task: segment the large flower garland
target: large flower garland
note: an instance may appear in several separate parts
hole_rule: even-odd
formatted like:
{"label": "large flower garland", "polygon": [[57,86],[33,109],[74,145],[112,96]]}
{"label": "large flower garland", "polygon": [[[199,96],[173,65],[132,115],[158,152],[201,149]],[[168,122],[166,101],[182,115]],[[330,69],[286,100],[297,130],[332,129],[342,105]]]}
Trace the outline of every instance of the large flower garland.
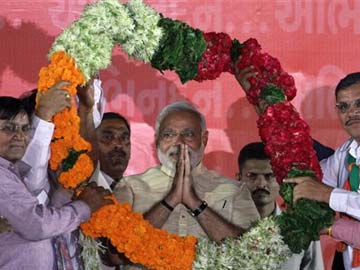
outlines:
{"label": "large flower garland", "polygon": [[[192,264],[195,257],[195,250],[196,238],[191,236],[183,237],[173,234],[168,234],[166,231],[155,228],[138,213],[131,212],[131,207],[128,203],[119,204],[115,197],[111,197],[115,204],[104,207],[92,215],[90,221],[81,225],[81,228],[86,235],[94,238],[101,237],[105,237],[109,238],[118,251],[125,254],[132,262],[141,264],[153,269],[161,269],[176,270],[191,269]],[[181,256],[174,256],[174,254],[181,254]]]}
{"label": "large flower garland", "polygon": [[319,239],[319,231],[323,228],[329,227],[332,223],[334,212],[325,204],[303,199],[293,205],[292,194],[294,185],[281,183],[285,177],[312,176],[319,180],[323,179],[322,174],[309,132],[309,127],[289,101],[294,98],[296,91],[293,78],[282,69],[279,61],[270,55],[261,52],[261,47],[255,39],[249,39],[242,45],[241,58],[238,64],[239,70],[251,64],[259,74],[250,78],[251,87],[247,94],[248,101],[256,105],[263,99],[268,106],[258,120],[259,135],[265,144],[265,150],[271,158],[271,165],[280,186],[280,192],[287,206],[287,210],[278,217],[277,223],[280,227],[284,240],[293,253],[298,253],[307,249],[311,241]]}
{"label": "large flower garland", "polygon": [[[55,41],[50,51],[51,64],[40,71],[39,90],[44,91],[60,80],[71,81],[71,86],[67,88],[72,97],[76,92],[76,86],[86,83],[94,73],[110,65],[112,49],[115,44],[120,44],[123,50],[131,57],[147,62],[159,70],[174,70],[179,76],[181,81],[215,79],[223,72],[233,72],[232,62],[241,54],[240,68],[251,64],[256,66],[260,75],[251,79],[251,89],[247,95],[250,102],[256,105],[261,97],[270,105],[259,121],[260,133],[264,141],[279,182],[287,175],[295,172],[295,175],[311,174],[321,177],[318,164],[314,159],[307,127],[288,101],[294,97],[296,92],[293,78],[283,71],[278,61],[269,55],[261,53],[261,48],[254,39],[241,44],[224,33],[203,33],[182,22],[165,18],[139,0],[132,0],[126,4],[122,4],[115,0],[103,0],[86,7],[81,18],[64,31]],[[178,237],[152,227],[139,214],[131,213],[129,205],[116,203],[101,209],[91,217],[90,221],[81,226],[86,234],[93,237],[105,236],[109,238],[119,251],[124,253],[133,261],[155,269],[190,269],[195,251],[195,240],[191,237]],[[275,222],[271,219],[260,220],[258,225],[238,239],[228,239],[221,245],[201,239],[196,248],[196,259],[192,269],[276,269],[287,259],[289,252],[279,233],[284,236],[291,249],[296,252],[307,247],[308,238],[300,248],[295,242],[300,239],[292,237],[294,230],[299,231],[299,225],[293,214],[302,207],[293,206],[291,200],[287,194],[291,194],[291,187],[282,185],[282,191],[290,209]],[[54,118],[56,129],[52,146],[51,168],[63,170],[60,179],[65,187],[73,188],[89,177],[93,169],[89,159],[86,154],[92,148],[79,135],[79,122],[74,104],[72,108],[58,114]],[[307,156],[303,154],[299,155],[300,146],[311,154]],[[300,230],[307,233],[308,224],[300,224]],[[175,249],[177,254],[184,254],[180,261],[173,257]],[[318,236],[317,232],[310,234],[311,241]],[[319,219],[315,221],[317,230],[321,225]],[[278,162],[277,156],[286,162]],[[295,124],[288,119],[296,119]],[[300,145],[305,142],[307,147]],[[289,147],[291,141],[293,147]],[[320,217],[330,216],[326,214]]]}

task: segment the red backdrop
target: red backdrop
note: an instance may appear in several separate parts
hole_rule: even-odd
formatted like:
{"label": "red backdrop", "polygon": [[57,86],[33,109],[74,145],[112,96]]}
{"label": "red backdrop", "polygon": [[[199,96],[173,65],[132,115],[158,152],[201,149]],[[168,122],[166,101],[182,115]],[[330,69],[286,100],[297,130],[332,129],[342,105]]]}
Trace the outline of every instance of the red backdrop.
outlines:
{"label": "red backdrop", "polygon": [[[262,45],[263,49],[279,59],[286,70],[295,77],[298,93],[293,103],[312,128],[312,136],[324,144],[334,148],[340,145],[347,136],[341,128],[334,109],[334,87],[340,78],[349,72],[358,71],[360,31],[360,1],[352,0],[273,0],[153,0],[145,1],[167,17],[183,20],[194,27],[207,31],[227,32],[233,37],[243,41],[250,37],[256,37]],[[156,115],[165,104],[177,100],[189,100],[196,104],[206,116],[210,135],[205,162],[207,166],[231,177],[236,174],[236,159],[239,149],[248,142],[258,140],[255,114],[232,75],[224,74],[218,80],[200,83],[192,82],[182,85],[174,73],[168,71],[163,76],[149,65],[130,60],[118,48],[114,53],[112,66],[100,72],[107,102],[107,111],[115,111],[121,113],[131,121],[132,129],[132,159],[126,174],[138,173],[157,163],[153,143],[153,128]],[[55,37],[74,20],[80,16],[83,6],[90,1],[82,0],[12,0],[14,1],[0,1],[0,95],[19,96],[22,92],[35,88],[40,67],[47,64],[47,53]]]}

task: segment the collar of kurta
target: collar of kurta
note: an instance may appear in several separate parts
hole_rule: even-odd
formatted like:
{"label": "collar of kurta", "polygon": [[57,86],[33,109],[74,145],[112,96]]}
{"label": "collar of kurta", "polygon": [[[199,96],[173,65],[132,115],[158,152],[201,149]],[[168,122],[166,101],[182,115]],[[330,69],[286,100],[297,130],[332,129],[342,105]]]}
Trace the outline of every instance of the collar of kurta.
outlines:
{"label": "collar of kurta", "polygon": [[31,168],[29,165],[24,162],[20,160],[14,163],[1,157],[0,158],[0,167],[2,167],[14,173],[20,178],[24,178],[30,170]]}
{"label": "collar of kurta", "polygon": [[[352,156],[357,160],[360,161],[360,147],[356,140],[355,139],[351,139],[346,146],[342,149],[340,151],[349,153]],[[360,162],[358,163],[357,161],[357,164],[359,164]]]}
{"label": "collar of kurta", "polygon": [[[112,191],[113,191],[116,185],[120,182],[123,177],[117,180],[114,179],[103,171],[100,167],[100,163],[98,160],[98,163],[93,173],[93,177],[92,175],[91,179],[99,184],[101,183],[102,185],[105,189],[109,189]],[[98,180],[97,180],[95,179],[101,179],[100,183]]]}

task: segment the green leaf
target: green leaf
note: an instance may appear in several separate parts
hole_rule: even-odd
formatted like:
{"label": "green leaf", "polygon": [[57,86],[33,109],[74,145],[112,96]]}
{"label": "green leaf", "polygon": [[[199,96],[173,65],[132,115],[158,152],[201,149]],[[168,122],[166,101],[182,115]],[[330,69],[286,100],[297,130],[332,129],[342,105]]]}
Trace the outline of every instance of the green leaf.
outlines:
{"label": "green leaf", "polygon": [[289,206],[286,211],[281,213],[281,215],[277,217],[277,222],[280,226],[281,232],[285,242],[294,253],[299,253],[303,250],[307,249],[311,241],[319,240],[319,231],[324,228],[331,226],[335,212],[329,208],[327,204],[317,202],[305,199],[300,199],[297,203],[292,206]]}
{"label": "green leaf", "polygon": [[[280,188],[280,194],[288,206],[291,206],[293,201],[293,188],[295,185],[296,184],[287,183],[283,183]],[[287,178],[293,178],[301,176],[306,176],[315,177],[315,173],[311,170],[305,170],[299,169],[295,167],[292,167],[290,171],[288,173],[286,177]]]}
{"label": "green leaf", "polygon": [[[281,234],[284,238],[285,243],[288,245],[292,252],[297,253],[307,249],[311,241],[319,240],[319,231],[324,228],[331,226],[335,212],[329,208],[327,204],[317,202],[305,199],[300,199],[294,205],[293,200],[293,190],[296,184],[290,183],[283,183],[280,188],[280,194],[283,198],[287,206],[286,211],[281,213],[282,214],[276,218],[281,230]],[[287,173],[287,178],[291,178],[301,176],[309,176],[311,177],[316,176],[312,170],[301,170],[294,167]]]}
{"label": "green leaf", "polygon": [[80,152],[73,150],[75,149],[70,149],[69,154],[66,159],[65,158],[62,162],[62,167],[61,165],[62,171],[67,171],[71,169],[73,167],[80,155],[87,152],[86,150],[78,151]]}
{"label": "green leaf", "polygon": [[232,42],[232,46],[230,51],[230,55],[233,62],[237,61],[241,53],[241,50],[244,46],[236,39],[235,38]]}
{"label": "green leaf", "polygon": [[287,206],[291,206],[293,201],[293,187],[296,185],[292,183],[283,183],[280,188],[280,195],[284,200]]}
{"label": "green leaf", "polygon": [[286,100],[286,97],[283,90],[277,86],[273,84],[269,83],[271,84],[267,84],[261,91],[260,98],[266,100],[267,103],[269,104],[273,104],[282,102]]}
{"label": "green leaf", "polygon": [[292,167],[290,171],[288,173],[286,177],[288,178],[292,178],[296,177],[303,176],[315,177],[315,173],[311,170],[305,170],[299,169],[295,167]]}
{"label": "green leaf", "polygon": [[163,35],[158,49],[151,59],[152,66],[160,71],[167,70],[174,70],[179,76],[182,83],[184,83],[196,77],[198,71],[197,67],[202,55],[206,48],[206,42],[203,37],[203,34],[200,30],[192,28],[183,22],[162,17],[160,20],[158,25],[163,29]]}

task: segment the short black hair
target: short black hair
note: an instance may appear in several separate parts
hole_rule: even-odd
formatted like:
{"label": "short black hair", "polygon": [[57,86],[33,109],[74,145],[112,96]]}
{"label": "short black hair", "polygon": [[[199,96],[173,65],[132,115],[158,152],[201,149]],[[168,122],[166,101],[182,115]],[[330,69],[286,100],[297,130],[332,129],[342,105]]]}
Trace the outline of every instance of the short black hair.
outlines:
{"label": "short black hair", "polygon": [[335,96],[336,98],[339,92],[340,91],[349,87],[355,84],[359,84],[360,82],[360,72],[355,72],[347,75],[342,79],[341,79],[336,87],[335,92]]}
{"label": "short black hair", "polygon": [[33,89],[33,90],[28,91],[21,94],[20,99],[23,103],[26,111],[27,111],[29,115],[31,115],[35,112],[36,100],[36,96],[38,91],[37,89]]}
{"label": "short black hair", "polygon": [[112,112],[107,112],[103,114],[102,121],[107,120],[113,119],[117,119],[123,121],[128,129],[130,134],[131,134],[130,125],[127,119],[118,113]]}
{"label": "short black hair", "polygon": [[239,154],[238,157],[238,166],[240,172],[247,159],[248,160],[254,159],[259,160],[266,160],[270,159],[268,155],[265,152],[265,145],[261,142],[253,142],[246,145],[241,149]]}
{"label": "short black hair", "polygon": [[15,118],[18,114],[23,112],[24,113],[28,115],[29,119],[31,115],[27,112],[23,103],[20,99],[8,96],[1,96],[0,99],[0,119],[5,120],[9,120]]}

